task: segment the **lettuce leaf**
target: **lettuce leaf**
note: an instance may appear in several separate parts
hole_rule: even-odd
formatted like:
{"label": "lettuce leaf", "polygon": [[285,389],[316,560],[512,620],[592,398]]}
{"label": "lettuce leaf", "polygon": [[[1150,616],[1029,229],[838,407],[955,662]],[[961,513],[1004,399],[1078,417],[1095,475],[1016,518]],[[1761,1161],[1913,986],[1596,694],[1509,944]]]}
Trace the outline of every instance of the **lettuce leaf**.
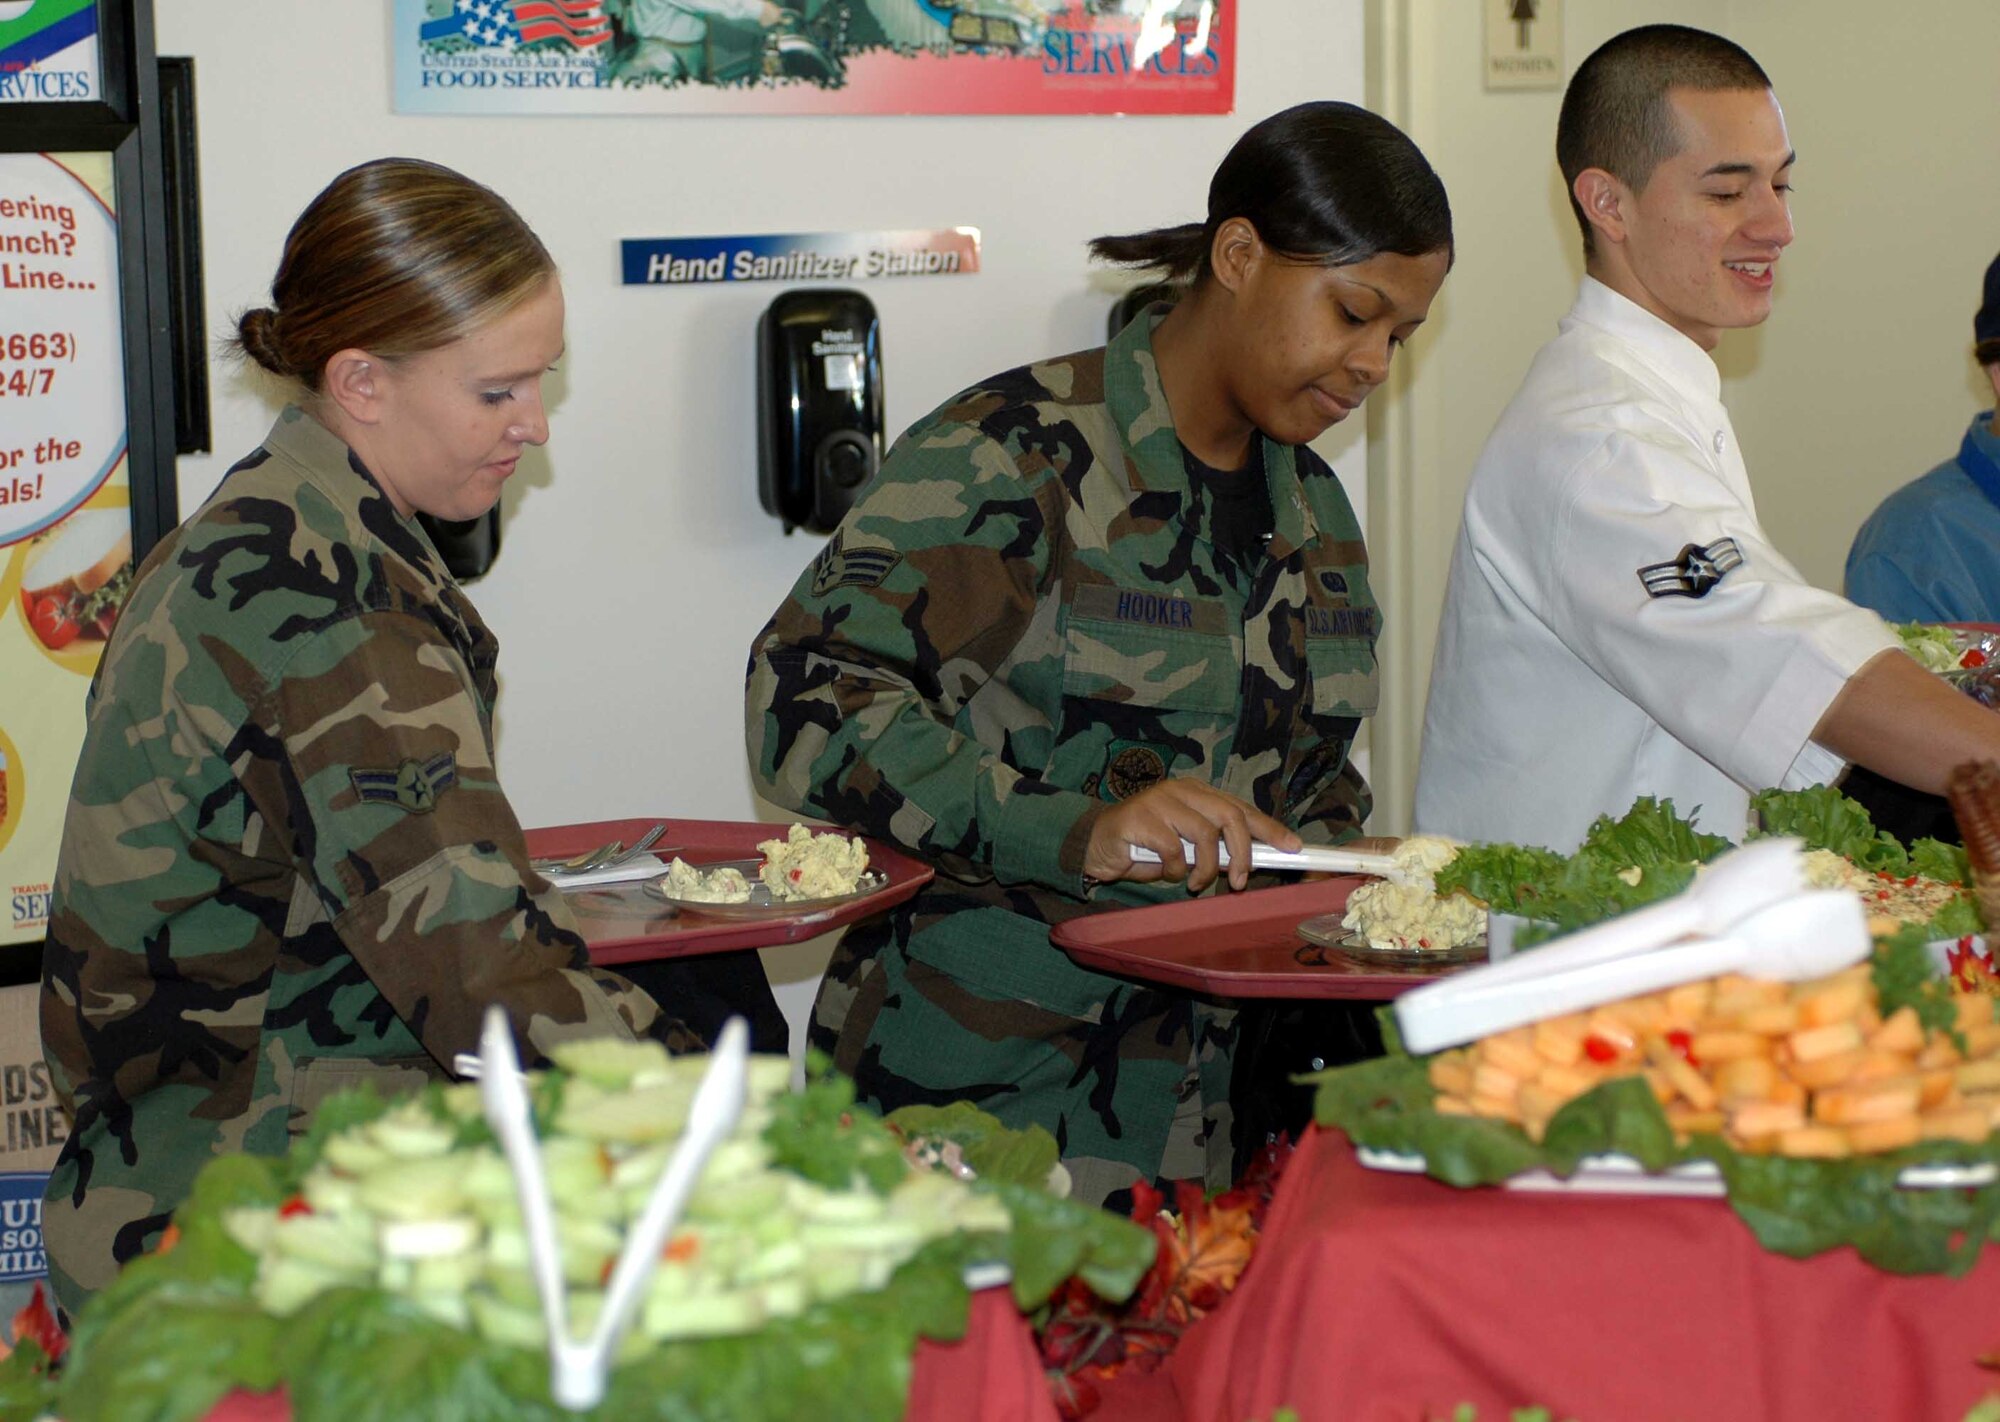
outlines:
{"label": "lettuce leaf", "polygon": [[1865,870],[1888,873],[1901,877],[1911,872],[1909,854],[1893,836],[1878,830],[1866,809],[1829,785],[1797,791],[1766,790],[1753,797],[1752,806],[1764,835],[1789,835],[1801,838],[1809,849],[1824,849],[1847,858]]}
{"label": "lettuce leaf", "polygon": [[1934,673],[1943,673],[1958,669],[1961,651],[1953,631],[1942,625],[1910,622],[1895,625],[1895,630],[1905,650],[1928,670]]}
{"label": "lettuce leaf", "polygon": [[39,1418],[50,1414],[55,1405],[56,1383],[49,1374],[47,1356],[35,1339],[24,1337],[16,1342],[12,1352],[0,1361],[0,1418]]}
{"label": "lettuce leaf", "polygon": [[1731,847],[1730,841],[1721,835],[1701,833],[1694,828],[1693,820],[1699,816],[1699,806],[1684,820],[1676,812],[1671,798],[1663,801],[1647,796],[1638,798],[1624,816],[1616,820],[1601,815],[1589,828],[1578,854],[1598,859],[1616,868],[1636,866],[1642,869],[1707,861]]}
{"label": "lettuce leaf", "polygon": [[1931,837],[1915,840],[1910,846],[1909,863],[1911,872],[1932,879],[1947,883],[1970,884],[1968,856],[1962,846],[1947,844]]}
{"label": "lettuce leaf", "polygon": [[1468,846],[1435,876],[1439,892],[1464,891],[1498,911],[1522,915],[1548,927],[1526,930],[1515,941],[1523,948],[1551,934],[1572,931],[1682,892],[1692,880],[1698,864],[1730,848],[1728,840],[1700,832],[1675,812],[1672,802],[1643,797],[1619,820],[1603,816],[1593,823],[1575,855],[1565,856],[1546,849],[1505,844]]}
{"label": "lettuce leaf", "polygon": [[960,1146],[965,1162],[982,1179],[1042,1188],[1059,1160],[1058,1144],[1050,1133],[1038,1125],[1022,1129],[1011,1128],[965,1101],[943,1106],[912,1105],[890,1112],[885,1121],[909,1139],[926,1138],[952,1141]]}

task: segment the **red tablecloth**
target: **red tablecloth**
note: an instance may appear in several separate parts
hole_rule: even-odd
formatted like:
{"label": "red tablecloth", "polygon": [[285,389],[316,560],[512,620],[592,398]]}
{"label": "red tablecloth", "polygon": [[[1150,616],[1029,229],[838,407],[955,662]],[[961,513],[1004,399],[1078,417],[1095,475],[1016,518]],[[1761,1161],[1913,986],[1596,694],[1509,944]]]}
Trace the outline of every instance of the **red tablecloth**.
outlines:
{"label": "red tablecloth", "polygon": [[1845,1249],[1800,1262],[1766,1252],[1723,1201],[1458,1190],[1424,1178],[1373,1172],[1360,1167],[1343,1135],[1309,1135],[1287,1168],[1253,1261],[1236,1293],[1188,1333],[1161,1376],[1111,1386],[1095,1422],[1262,1419],[1288,1404],[1307,1422],[1423,1422],[1470,1401],[1484,1422],[1504,1420],[1507,1408],[1539,1403],[1580,1422],[1957,1422],[2000,1378],[1976,1366],[1976,1356],[2000,1347],[2000,1250],[1961,1280],[1885,1275]]}
{"label": "red tablecloth", "polygon": [[[919,1344],[906,1422],[1056,1422],[1056,1415],[1030,1332],[1004,1289],[986,1289],[974,1295],[967,1335],[955,1345]],[[290,1411],[283,1394],[233,1394],[210,1413],[207,1422],[289,1422]]]}

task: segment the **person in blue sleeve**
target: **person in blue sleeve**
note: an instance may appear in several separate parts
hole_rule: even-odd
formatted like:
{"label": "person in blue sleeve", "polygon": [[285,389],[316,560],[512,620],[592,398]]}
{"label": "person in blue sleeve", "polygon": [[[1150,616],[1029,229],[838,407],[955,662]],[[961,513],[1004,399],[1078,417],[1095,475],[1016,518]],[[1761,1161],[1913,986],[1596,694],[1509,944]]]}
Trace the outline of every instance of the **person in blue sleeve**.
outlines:
{"label": "person in blue sleeve", "polygon": [[1974,318],[1975,355],[1995,391],[1995,406],[1974,417],[1955,455],[1890,495],[1862,526],[1849,553],[1845,571],[1846,596],[1893,621],[1950,622],[2000,622],[2000,256],[1986,269],[1982,302]]}

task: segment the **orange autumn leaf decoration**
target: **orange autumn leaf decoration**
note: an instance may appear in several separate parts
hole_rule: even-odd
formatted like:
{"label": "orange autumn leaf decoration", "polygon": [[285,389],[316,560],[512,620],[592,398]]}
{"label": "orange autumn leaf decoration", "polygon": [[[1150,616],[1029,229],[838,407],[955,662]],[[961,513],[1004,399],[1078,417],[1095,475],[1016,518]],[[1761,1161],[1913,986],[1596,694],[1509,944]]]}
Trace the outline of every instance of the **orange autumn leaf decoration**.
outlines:
{"label": "orange autumn leaf decoration", "polygon": [[1058,1295],[1040,1331],[1041,1351],[1059,1413],[1068,1420],[1083,1417],[1098,1407],[1100,1385],[1128,1367],[1147,1372],[1157,1368],[1178,1343],[1186,1329],[1222,1303],[1252,1259],[1259,1230],[1292,1145],[1285,1140],[1265,1149],[1235,1188],[1210,1200],[1197,1182],[1175,1182],[1172,1211],[1163,1192],[1144,1182],[1133,1186],[1133,1219],[1153,1232],[1156,1242],[1155,1263],[1129,1301],[1114,1305],[1100,1298],[1079,1279],[1072,1279]]}

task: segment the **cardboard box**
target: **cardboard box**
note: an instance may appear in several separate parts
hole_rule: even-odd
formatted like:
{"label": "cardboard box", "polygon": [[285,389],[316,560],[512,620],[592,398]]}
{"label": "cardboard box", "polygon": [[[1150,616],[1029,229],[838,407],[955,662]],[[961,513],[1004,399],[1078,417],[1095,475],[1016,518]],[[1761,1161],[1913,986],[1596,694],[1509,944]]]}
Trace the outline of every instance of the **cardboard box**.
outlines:
{"label": "cardboard box", "polygon": [[38,1021],[39,987],[31,984],[0,990],[0,1347],[12,1347],[14,1314],[30,1301],[35,1285],[45,1280],[47,1265],[41,1230],[42,1202],[49,1173],[68,1134],[68,1117],[57,1099],[41,1050]]}

